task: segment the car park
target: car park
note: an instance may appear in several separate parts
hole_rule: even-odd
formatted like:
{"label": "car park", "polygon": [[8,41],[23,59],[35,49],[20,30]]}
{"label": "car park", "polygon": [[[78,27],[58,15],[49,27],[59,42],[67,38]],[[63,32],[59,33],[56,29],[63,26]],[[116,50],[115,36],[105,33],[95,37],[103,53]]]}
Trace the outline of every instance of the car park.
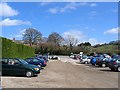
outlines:
{"label": "car park", "polygon": [[40,72],[40,70],[38,66],[29,64],[25,61],[21,59],[17,58],[2,58],[1,60],[0,58],[0,62],[2,62],[2,75],[24,75],[28,77],[33,77],[31,76],[38,75]]}

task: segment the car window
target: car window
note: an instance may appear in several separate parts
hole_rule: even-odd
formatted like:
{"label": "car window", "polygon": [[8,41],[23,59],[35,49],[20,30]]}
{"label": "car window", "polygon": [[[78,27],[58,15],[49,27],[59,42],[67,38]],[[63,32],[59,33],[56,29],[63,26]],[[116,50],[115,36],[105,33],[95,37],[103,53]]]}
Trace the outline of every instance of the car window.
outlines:
{"label": "car window", "polygon": [[26,59],[25,61],[30,62],[30,59]]}
{"label": "car window", "polygon": [[20,64],[19,60],[12,58],[14,59],[9,59],[8,64],[11,65],[15,65]]}
{"label": "car window", "polygon": [[14,65],[20,64],[19,60],[15,59],[14,60]]}
{"label": "car window", "polygon": [[14,59],[9,59],[8,64],[10,65],[14,65]]}
{"label": "car window", "polygon": [[120,59],[118,61],[120,64]]}
{"label": "car window", "polygon": [[2,62],[2,64],[8,64],[8,59],[0,59],[0,62]]}
{"label": "car window", "polygon": [[38,60],[37,59],[33,59],[33,62],[38,62]]}

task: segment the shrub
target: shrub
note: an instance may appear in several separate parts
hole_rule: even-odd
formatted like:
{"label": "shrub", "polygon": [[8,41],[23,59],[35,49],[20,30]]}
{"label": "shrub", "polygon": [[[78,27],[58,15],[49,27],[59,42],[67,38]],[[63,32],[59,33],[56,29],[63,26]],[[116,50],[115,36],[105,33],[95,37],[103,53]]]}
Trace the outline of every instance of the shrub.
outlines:
{"label": "shrub", "polygon": [[14,42],[11,40],[4,38],[0,37],[0,38],[2,41],[2,58],[20,58],[24,59],[29,57],[33,57],[35,52],[34,48],[30,47],[31,46],[26,46],[22,44],[18,44]]}

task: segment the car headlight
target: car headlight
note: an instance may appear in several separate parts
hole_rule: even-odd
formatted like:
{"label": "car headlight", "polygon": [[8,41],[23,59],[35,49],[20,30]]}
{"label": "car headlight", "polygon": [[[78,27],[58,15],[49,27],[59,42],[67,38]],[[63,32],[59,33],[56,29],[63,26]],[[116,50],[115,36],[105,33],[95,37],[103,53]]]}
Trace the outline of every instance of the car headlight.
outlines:
{"label": "car headlight", "polygon": [[33,68],[37,71],[40,69],[38,68]]}

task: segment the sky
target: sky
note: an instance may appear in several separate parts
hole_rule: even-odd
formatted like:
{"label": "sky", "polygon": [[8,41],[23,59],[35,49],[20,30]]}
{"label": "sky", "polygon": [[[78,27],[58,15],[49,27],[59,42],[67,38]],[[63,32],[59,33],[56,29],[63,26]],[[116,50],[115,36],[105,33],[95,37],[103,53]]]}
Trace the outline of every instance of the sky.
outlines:
{"label": "sky", "polygon": [[0,3],[0,18],[2,18],[0,21],[0,27],[2,27],[2,32],[1,36],[11,39],[15,38],[16,40],[20,40],[22,39],[22,35],[26,29],[30,28],[34,28],[39,31],[41,32],[43,37],[48,37],[52,32],[56,32],[58,33],[65,38],[67,35],[71,35],[78,39],[79,43],[84,42],[89,42],[93,45],[98,44],[107,43],[118,39],[118,3],[116,2],[9,2],[5,3]]}

